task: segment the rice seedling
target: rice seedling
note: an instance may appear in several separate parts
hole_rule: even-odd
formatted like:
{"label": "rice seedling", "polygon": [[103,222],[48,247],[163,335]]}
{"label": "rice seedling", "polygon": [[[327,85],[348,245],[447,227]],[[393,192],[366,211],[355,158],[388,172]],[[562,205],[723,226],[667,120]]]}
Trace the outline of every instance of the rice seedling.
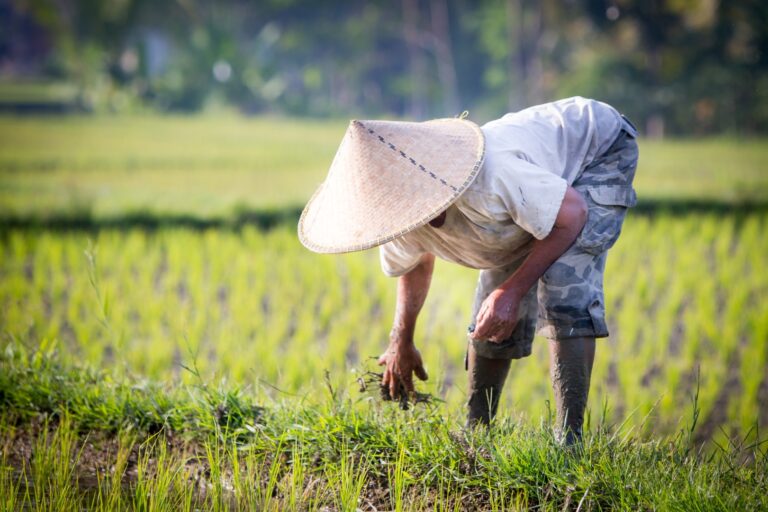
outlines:
{"label": "rice seedling", "polygon": [[[83,361],[109,369],[115,378],[134,373],[161,382],[192,384],[216,378],[261,397],[292,396],[316,399],[310,390],[337,387],[361,378],[370,391],[376,389],[373,360],[386,345],[394,302],[394,282],[380,273],[375,252],[334,257],[317,256],[302,249],[289,228],[263,232],[250,228],[239,231],[197,231],[171,229],[150,233],[139,230],[34,234],[20,229],[8,232],[0,245],[0,304],[6,351],[58,351],[64,360]],[[622,238],[607,259],[606,298],[611,337],[599,342],[591,404],[607,402],[614,420],[636,411],[628,425],[642,428],[661,433],[672,432],[692,394],[695,375],[699,372],[703,439],[719,432],[721,426],[734,433],[747,431],[759,421],[765,386],[765,316],[768,280],[754,254],[765,253],[765,214],[752,214],[743,218],[710,216],[629,218]],[[416,334],[433,380],[420,384],[419,392],[445,402],[446,409],[456,412],[463,403],[463,363],[468,304],[472,296],[474,272],[439,264]],[[540,416],[550,395],[544,344],[538,340],[531,358],[515,363],[502,404],[502,415],[521,413],[533,418]],[[234,410],[225,395],[218,414],[203,422],[236,421],[242,430],[254,422],[246,417],[257,412]],[[164,424],[162,416],[143,417],[146,424]]]}

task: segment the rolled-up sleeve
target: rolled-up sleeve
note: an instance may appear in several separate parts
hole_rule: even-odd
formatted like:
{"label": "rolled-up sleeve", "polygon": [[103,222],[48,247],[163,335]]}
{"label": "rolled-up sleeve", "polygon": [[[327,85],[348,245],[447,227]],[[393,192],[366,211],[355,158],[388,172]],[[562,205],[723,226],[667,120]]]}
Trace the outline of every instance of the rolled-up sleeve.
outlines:
{"label": "rolled-up sleeve", "polygon": [[553,227],[568,187],[567,181],[561,177],[523,159],[515,158],[510,162],[505,162],[504,169],[497,172],[494,178],[492,186],[506,208],[513,222],[538,239],[543,239],[549,234]]}
{"label": "rolled-up sleeve", "polygon": [[409,272],[418,265],[424,252],[418,244],[404,236],[389,242],[380,246],[379,252],[382,271],[389,277],[397,277],[405,274]]}

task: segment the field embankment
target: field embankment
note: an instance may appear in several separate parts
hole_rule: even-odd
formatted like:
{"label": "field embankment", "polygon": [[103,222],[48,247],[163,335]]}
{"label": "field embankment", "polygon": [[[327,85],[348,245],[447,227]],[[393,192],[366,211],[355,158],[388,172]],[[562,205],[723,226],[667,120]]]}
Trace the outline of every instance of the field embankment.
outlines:
{"label": "field embankment", "polygon": [[383,404],[355,391],[335,388],[328,382],[309,401],[269,401],[266,408],[252,402],[247,392],[199,381],[194,385],[163,386],[127,376],[114,381],[110,374],[83,366],[62,366],[54,346],[28,353],[20,344],[11,344],[0,358],[0,397],[5,412],[0,420],[0,509],[105,510],[513,510],[623,509],[694,510],[758,510],[768,489],[768,457],[759,445],[740,441],[708,453],[694,443],[695,407],[676,435],[647,438],[598,422],[580,447],[568,450],[556,445],[549,422],[529,426],[507,418],[490,430],[465,431],[455,420],[446,419],[440,408],[426,404],[392,415],[394,404]]}

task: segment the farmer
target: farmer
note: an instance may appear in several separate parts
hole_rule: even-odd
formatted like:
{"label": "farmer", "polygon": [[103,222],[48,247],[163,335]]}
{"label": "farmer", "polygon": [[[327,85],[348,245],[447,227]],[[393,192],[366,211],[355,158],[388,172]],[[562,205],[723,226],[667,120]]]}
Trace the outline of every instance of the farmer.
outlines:
{"label": "farmer", "polygon": [[637,202],[632,183],[638,156],[635,127],[613,108],[601,102],[575,97],[525,109],[480,126],[463,119],[444,119],[418,123],[383,121],[351,121],[325,181],[308,203],[299,222],[299,237],[305,246],[319,253],[340,253],[380,246],[380,262],[385,274],[398,277],[396,311],[388,348],[378,361],[384,367],[383,382],[393,397],[413,392],[413,374],[424,381],[428,378],[413,338],[415,323],[429,289],[435,257],[480,270],[471,319],[465,365],[469,375],[468,424],[488,424],[495,414],[511,360],[529,356],[535,331],[547,338],[560,439],[569,444],[580,439],[597,338],[608,336],[602,291],[606,252],[618,238],[627,209]]}

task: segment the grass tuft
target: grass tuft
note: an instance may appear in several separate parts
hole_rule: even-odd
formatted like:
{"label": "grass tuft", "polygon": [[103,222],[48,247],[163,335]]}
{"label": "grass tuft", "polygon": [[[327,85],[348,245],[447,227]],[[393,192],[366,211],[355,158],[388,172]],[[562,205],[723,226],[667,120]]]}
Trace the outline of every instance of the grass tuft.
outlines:
{"label": "grass tuft", "polygon": [[618,509],[742,510],[759,508],[768,490],[768,455],[765,442],[734,441],[726,446],[693,446],[685,428],[674,436],[644,439],[638,435],[615,436],[607,425],[599,425],[577,449],[564,449],[557,444],[548,423],[533,427],[507,420],[490,429],[462,430],[458,418],[446,418],[437,405],[399,411],[396,405],[354,399],[343,389],[335,388],[333,398],[310,406],[289,401],[264,408],[253,405],[243,391],[199,385],[170,388],[142,381],[141,394],[128,376],[119,382],[89,368],[62,365],[52,346],[31,353],[10,344],[0,361],[0,389],[3,412],[0,423],[5,438],[0,467],[0,492],[6,508],[124,510],[258,509],[263,510],[376,510],[577,509],[581,510]]}

